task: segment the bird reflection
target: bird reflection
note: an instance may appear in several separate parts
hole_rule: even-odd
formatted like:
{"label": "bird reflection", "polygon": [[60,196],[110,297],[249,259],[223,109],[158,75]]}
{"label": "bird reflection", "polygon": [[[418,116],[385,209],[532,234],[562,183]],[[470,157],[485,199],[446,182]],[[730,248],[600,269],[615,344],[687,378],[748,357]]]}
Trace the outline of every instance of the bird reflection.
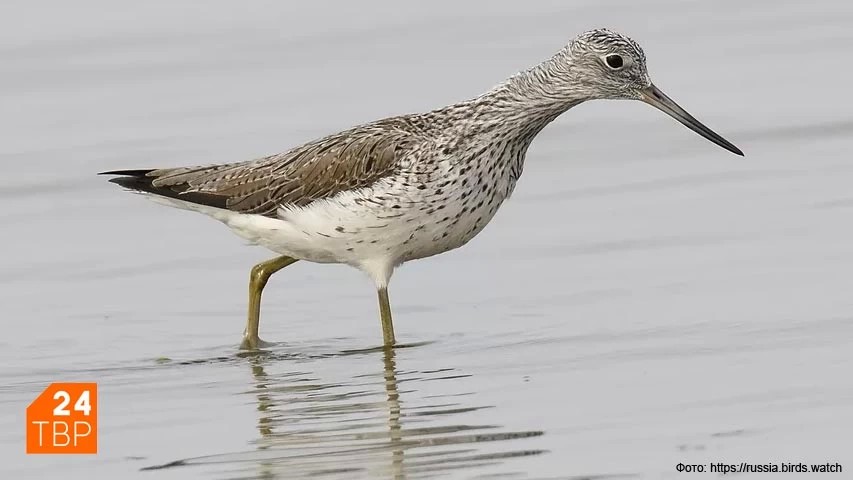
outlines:
{"label": "bird reflection", "polygon": [[[263,366],[263,360],[261,356],[253,356],[249,361],[252,370],[252,374],[256,382],[255,388],[257,389],[257,409],[261,414],[258,421],[258,428],[261,438],[266,437],[272,434],[273,430],[270,417],[264,413],[269,411],[273,405],[272,397],[266,392],[267,386],[269,380]],[[275,478],[273,467],[269,462],[258,461],[258,474],[257,478],[265,480],[270,480]],[[266,450],[270,445],[260,444],[258,446],[259,450]]]}
{"label": "bird reflection", "polygon": [[[459,402],[470,395],[469,382],[459,382],[470,377],[451,368],[440,368],[422,371],[400,370],[397,365],[398,355],[406,349],[372,349],[323,355],[319,358],[296,357],[269,352],[246,357],[251,367],[253,382],[252,393],[257,401],[259,436],[254,454],[238,456],[244,462],[254,461],[257,468],[252,478],[302,477],[347,479],[357,477],[401,479],[436,475],[450,471],[494,465],[513,457],[542,454],[543,450],[517,449],[516,441],[541,435],[541,431],[499,431],[498,425],[478,425],[456,420],[468,413],[490,407],[464,405]],[[427,396],[419,395],[417,385],[430,381],[432,390],[439,393]],[[488,443],[509,441],[509,451],[486,447]],[[325,375],[310,371],[293,371],[300,366],[323,371]],[[370,368],[373,358],[381,358],[382,368]],[[341,368],[329,367],[336,359],[344,364]],[[398,387],[402,381],[411,386],[403,392]],[[271,374],[267,371],[282,368],[288,371]],[[337,375],[338,383],[327,380]]]}
{"label": "bird reflection", "polygon": [[[282,359],[260,352],[256,354],[245,355],[251,367],[257,404],[257,410],[260,414],[257,426],[261,441],[257,445],[258,450],[267,450],[280,444],[283,433],[274,431],[277,423],[284,423],[276,409],[276,391],[283,390],[274,384],[280,380],[268,375],[265,370],[265,365]],[[401,422],[401,405],[397,379],[397,370],[394,349],[382,348],[381,355],[383,369],[382,374],[385,398],[385,409],[387,413],[387,431],[385,435],[390,446],[390,461],[387,470],[388,478],[405,479],[404,467],[405,447]],[[259,462],[259,478],[274,478],[273,469],[274,465],[269,462]],[[350,355],[355,352],[345,352]],[[326,389],[321,387],[316,390]],[[326,473],[332,473],[329,469]]]}
{"label": "bird reflection", "polygon": [[404,450],[402,445],[401,414],[401,410],[396,371],[395,352],[393,348],[384,348],[383,353],[384,374],[385,382],[385,389],[388,407],[388,429],[390,442],[393,448],[392,453],[391,470],[395,479],[401,479],[405,477],[404,472]]}
{"label": "bird reflection", "polygon": [[[399,369],[398,362],[410,350],[403,349],[377,349],[331,353],[287,353],[284,349],[240,354],[235,357],[183,362],[183,368],[210,362],[249,365],[251,373],[250,388],[242,393],[250,396],[257,413],[257,436],[251,443],[253,448],[228,453],[216,452],[203,456],[180,459],[143,468],[149,470],[217,464],[229,478],[251,479],[298,478],[330,479],[373,478],[403,479],[427,477],[500,464],[510,458],[541,454],[544,450],[532,449],[521,440],[542,435],[541,431],[506,431],[496,424],[472,424],[466,414],[490,407],[486,405],[468,405],[464,403],[472,394],[470,376],[453,368],[434,368],[427,370]],[[429,382],[429,396],[418,392],[424,382]],[[405,384],[407,388],[400,391],[399,384]]]}

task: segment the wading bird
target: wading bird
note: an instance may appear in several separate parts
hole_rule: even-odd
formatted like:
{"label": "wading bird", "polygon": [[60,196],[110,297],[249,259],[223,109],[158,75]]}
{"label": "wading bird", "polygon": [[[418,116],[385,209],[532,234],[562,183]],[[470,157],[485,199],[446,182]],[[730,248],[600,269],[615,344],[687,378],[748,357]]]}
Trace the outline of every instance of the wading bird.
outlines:
{"label": "wading bird", "polygon": [[251,350],[263,345],[258,336],[261,293],[271,275],[298,260],[352,265],[366,273],[376,285],[385,347],[394,346],[395,340],[387,289],[393,270],[402,263],[442,253],[464,245],[481,231],[512,192],[522,171],[527,149],[539,132],[558,116],[582,102],[597,99],[637,99],[658,108],[708,140],[736,154],[744,155],[738,148],[699,122],[653,85],[647,72],[645,55],[635,40],[603,28],[581,34],[545,62],[515,75],[476,98],[424,113],[396,116],[361,125],[265,158],[219,165],[103,172],[117,177],[110,181],[129,189],[158,197],[174,206],[203,213],[223,222],[242,238],[277,253],[279,257],[254,265],[249,278],[249,312],[241,347]]}

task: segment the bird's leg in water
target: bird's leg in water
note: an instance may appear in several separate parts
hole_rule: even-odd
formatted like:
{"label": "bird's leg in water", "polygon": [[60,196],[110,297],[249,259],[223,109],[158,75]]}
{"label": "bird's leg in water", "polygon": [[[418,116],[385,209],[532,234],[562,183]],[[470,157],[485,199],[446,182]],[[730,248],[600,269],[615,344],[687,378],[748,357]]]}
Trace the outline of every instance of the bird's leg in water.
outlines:
{"label": "bird's leg in water", "polygon": [[250,274],[249,287],[248,318],[241,345],[241,349],[251,350],[256,349],[263,344],[258,335],[261,298],[263,290],[271,275],[299,260],[286,256],[282,256],[258,264],[253,267]]}

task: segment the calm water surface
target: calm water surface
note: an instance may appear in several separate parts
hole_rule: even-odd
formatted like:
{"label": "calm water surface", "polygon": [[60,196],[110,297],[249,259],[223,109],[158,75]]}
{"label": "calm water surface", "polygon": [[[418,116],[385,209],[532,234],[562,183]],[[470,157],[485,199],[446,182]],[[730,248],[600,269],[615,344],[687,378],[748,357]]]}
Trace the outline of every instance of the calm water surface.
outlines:
{"label": "calm water surface", "polygon": [[[683,478],[674,465],[684,463],[840,462],[852,472],[853,368],[853,118],[848,56],[853,43],[853,8],[849,2],[615,2],[552,2],[305,3],[267,2],[4,2],[0,16],[0,286],[0,477],[5,478],[519,478]],[[729,155],[642,103],[598,102],[577,107],[548,127],[534,144],[516,193],[482,235],[461,250],[405,266],[395,275],[391,293],[399,339],[409,345],[390,354],[373,349],[381,339],[372,284],[346,267],[297,264],[276,276],[267,289],[260,334],[277,345],[260,355],[242,355],[236,348],[243,325],[248,269],[271,254],[246,246],[215,221],[122,193],[93,173],[108,169],[227,162],[270,154],[358,123],[394,114],[426,110],[478,94],[512,73],[550,55],[580,31],[605,25],[634,36],[645,48],[654,82],[693,114],[745,150],[745,159]],[[24,408],[47,383],[60,380],[97,381],[100,389],[100,452],[86,457],[24,455]]]}

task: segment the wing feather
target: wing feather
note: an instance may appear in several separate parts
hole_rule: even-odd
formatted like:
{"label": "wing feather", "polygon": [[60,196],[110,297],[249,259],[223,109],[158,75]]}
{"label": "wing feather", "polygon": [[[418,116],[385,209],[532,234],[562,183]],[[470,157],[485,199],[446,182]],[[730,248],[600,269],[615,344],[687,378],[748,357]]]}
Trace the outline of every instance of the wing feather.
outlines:
{"label": "wing feather", "polygon": [[362,127],[325,138],[284,153],[245,162],[208,166],[184,167],[154,170],[132,170],[110,173],[126,176],[115,180],[119,184],[133,189],[240,212],[274,216],[281,206],[303,206],[319,199],[331,197],[343,191],[369,187],[394,172],[401,154],[418,139],[408,132],[399,129],[379,128]]}

